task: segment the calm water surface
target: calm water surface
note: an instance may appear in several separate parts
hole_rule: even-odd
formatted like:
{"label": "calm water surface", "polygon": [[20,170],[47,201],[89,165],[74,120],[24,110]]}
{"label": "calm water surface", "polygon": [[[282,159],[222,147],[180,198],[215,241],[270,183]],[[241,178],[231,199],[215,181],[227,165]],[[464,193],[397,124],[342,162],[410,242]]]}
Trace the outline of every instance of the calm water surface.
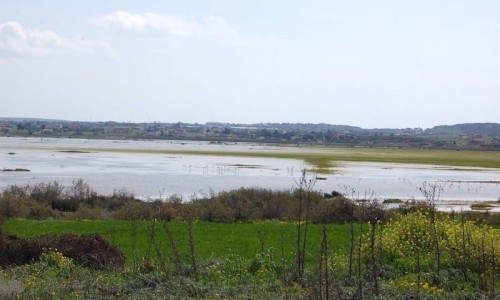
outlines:
{"label": "calm water surface", "polygon": [[[144,199],[166,197],[177,194],[187,198],[214,192],[242,187],[259,187],[277,189],[289,189],[295,186],[294,180],[299,176],[301,168],[310,167],[300,160],[272,158],[197,155],[127,152],[122,149],[149,150],[240,151],[283,151],[287,152],[300,151],[300,148],[246,143],[216,144],[207,142],[165,141],[121,141],[97,140],[21,138],[4,138],[0,139],[0,169],[27,168],[31,172],[0,172],[0,188],[15,184],[20,185],[56,181],[69,186],[73,180],[81,178],[99,193],[110,194],[115,190],[124,189]],[[337,191],[345,193],[354,190],[362,196],[367,194],[382,198],[423,199],[419,189],[423,182],[436,183],[444,188],[440,198],[445,203],[449,201],[472,201],[497,200],[500,196],[500,169],[495,169],[401,164],[391,163],[339,162],[330,175],[320,175],[325,179],[316,181],[315,189],[325,192]],[[85,150],[85,152],[61,152],[69,149]]]}

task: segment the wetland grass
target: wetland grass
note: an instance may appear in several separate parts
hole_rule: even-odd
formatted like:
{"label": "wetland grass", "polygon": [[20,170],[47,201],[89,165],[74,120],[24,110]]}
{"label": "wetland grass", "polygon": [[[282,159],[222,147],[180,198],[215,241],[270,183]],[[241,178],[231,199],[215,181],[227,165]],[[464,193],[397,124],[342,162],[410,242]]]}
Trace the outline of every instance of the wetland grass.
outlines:
{"label": "wetland grass", "polygon": [[103,152],[138,153],[149,154],[200,155],[213,156],[254,157],[264,158],[295,159],[304,161],[304,163],[311,165],[316,172],[326,174],[331,173],[336,164],[343,161],[366,162],[397,163],[451,166],[459,167],[500,168],[500,155],[494,151],[469,151],[417,149],[382,148],[346,148],[307,146],[309,147],[293,146],[278,146],[273,150],[218,150],[214,151],[206,150],[188,150],[154,149],[108,148],[81,148],[53,149],[59,151],[78,153],[88,153],[88,150]]}
{"label": "wetland grass", "polygon": [[17,168],[13,169],[7,168],[2,170],[4,172],[30,172],[31,170],[24,168]]}
{"label": "wetland grass", "polygon": [[90,153],[92,152],[80,150],[60,150],[59,152],[65,153],[69,153],[82,154]]}
{"label": "wetland grass", "polygon": [[483,202],[477,202],[470,205],[470,208],[473,210],[479,210],[484,211],[482,210],[488,211],[494,208],[499,207],[500,207],[500,203],[499,202],[491,201],[485,201]]}

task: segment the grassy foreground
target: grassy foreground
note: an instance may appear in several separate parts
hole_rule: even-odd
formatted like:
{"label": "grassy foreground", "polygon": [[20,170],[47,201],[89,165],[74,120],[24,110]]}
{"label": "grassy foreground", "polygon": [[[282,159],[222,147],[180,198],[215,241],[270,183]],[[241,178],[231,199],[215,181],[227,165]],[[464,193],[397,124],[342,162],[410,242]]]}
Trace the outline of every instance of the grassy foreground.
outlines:
{"label": "grassy foreground", "polygon": [[[175,254],[164,230],[163,223],[168,225],[182,258],[185,270],[189,270],[190,259],[188,223],[180,222],[101,220],[84,221],[44,220],[40,221],[12,219],[5,222],[5,232],[22,237],[32,237],[43,234],[55,234],[74,233],[81,234],[96,233],[101,235],[124,251],[128,259],[127,266],[121,270],[93,270],[79,266],[56,251],[44,254],[38,263],[0,270],[0,298],[65,299],[281,299],[308,299],[311,291],[299,285],[288,283],[293,270],[296,225],[291,222],[224,223],[194,222],[193,227],[197,269],[196,276],[179,273],[175,266]],[[333,252],[346,254],[349,243],[349,225],[329,225],[328,230],[332,238],[330,245]],[[310,225],[306,262],[309,269],[316,265],[322,230],[319,225]]]}
{"label": "grassy foreground", "polygon": [[[120,248],[125,254],[130,265],[148,256],[156,256],[154,247],[158,247],[167,257],[172,257],[173,253],[163,226],[166,224],[171,232],[181,253],[188,259],[188,225],[184,222],[136,221],[112,220],[94,220],[90,221],[78,220],[73,221],[59,220],[11,220],[6,221],[5,228],[6,233],[22,237],[32,237],[47,234],[61,234],[65,233],[88,234],[99,234]],[[253,258],[264,248],[283,249],[287,259],[292,259],[295,245],[296,226],[292,223],[280,222],[230,223],[195,222],[193,226],[194,240],[198,259],[203,260],[230,255],[234,255],[247,259]],[[329,234],[332,239],[330,248],[340,253],[345,253],[349,245],[349,224],[337,224],[329,226]],[[308,251],[317,253],[320,242],[321,226],[312,224],[309,229],[310,247]],[[156,245],[152,245],[152,235]]]}
{"label": "grassy foreground", "polygon": [[[473,222],[447,215],[440,215],[432,222],[432,212],[418,211],[402,215],[386,224],[378,223],[329,224],[324,226],[309,224],[304,273],[298,278],[295,261],[296,223],[279,222],[223,223],[193,222],[193,239],[189,238],[189,222],[176,222],[106,220],[84,221],[46,220],[42,221],[11,219],[4,224],[6,233],[26,237],[48,234],[76,233],[80,234],[95,233],[100,234],[123,250],[128,258],[128,265],[119,269],[90,269],[77,264],[54,249],[45,252],[38,261],[28,265],[15,266],[0,270],[0,298],[53,299],[323,299],[496,299],[500,288],[498,256],[500,242],[498,230],[477,225]],[[351,224],[355,230],[352,241],[350,237]],[[190,241],[195,245],[193,252],[189,245]],[[182,258],[176,258],[176,251]]]}

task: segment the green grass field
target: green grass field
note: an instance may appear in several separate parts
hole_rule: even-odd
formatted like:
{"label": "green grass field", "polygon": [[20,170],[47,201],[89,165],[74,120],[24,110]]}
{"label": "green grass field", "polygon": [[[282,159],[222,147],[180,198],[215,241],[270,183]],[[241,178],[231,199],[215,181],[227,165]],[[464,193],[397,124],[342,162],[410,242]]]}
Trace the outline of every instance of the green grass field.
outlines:
{"label": "green grass field", "polygon": [[[126,254],[128,262],[132,263],[145,257],[156,255],[156,247],[167,257],[173,254],[162,222],[106,220],[78,221],[50,220],[37,221],[33,220],[11,220],[6,221],[5,228],[6,233],[24,237],[29,237],[48,234],[74,233],[79,234],[99,234],[118,247]],[[296,234],[296,225],[291,223],[273,222],[243,223],[219,223],[197,222],[193,224],[194,237],[197,257],[202,261],[232,255],[236,255],[249,260],[260,253],[263,241],[264,249],[272,247],[281,254],[282,248],[287,259],[292,259],[295,252]],[[349,224],[343,225],[329,225],[328,230],[330,241],[330,248],[337,252],[346,252],[349,245]],[[171,231],[181,253],[187,261],[189,256],[188,245],[188,224],[181,222],[167,222],[167,226]],[[319,248],[321,229],[319,225],[311,224],[308,230],[309,253],[317,253]],[[155,236],[154,243],[151,236]],[[314,260],[315,256],[308,259]]]}
{"label": "green grass field", "polygon": [[[193,224],[198,266],[198,273],[184,273],[190,266],[188,243],[188,224],[183,222],[167,222],[183,257],[184,268],[176,273],[174,258],[161,222],[100,220],[94,221],[74,221],[52,220],[39,221],[10,219],[5,224],[6,233],[26,237],[48,234],[74,233],[81,234],[100,234],[125,252],[128,262],[126,268],[97,270],[79,266],[57,253],[43,254],[41,260],[32,264],[0,269],[0,298],[41,299],[273,299],[321,299],[320,295],[328,290],[332,299],[355,299],[359,290],[363,290],[366,299],[496,299],[498,289],[496,255],[492,261],[488,253],[498,253],[498,236],[484,227],[478,227],[469,222],[466,232],[474,238],[466,250],[468,255],[465,259],[457,255],[457,247],[440,242],[446,259],[442,262],[443,271],[435,276],[435,252],[432,243],[417,251],[412,241],[429,240],[429,223],[425,214],[408,214],[402,224],[384,226],[384,241],[375,247],[384,246],[385,252],[375,258],[383,265],[387,275],[378,277],[379,292],[375,296],[373,281],[369,278],[373,266],[370,261],[367,234],[360,249],[361,259],[354,257],[351,275],[348,256],[349,242],[349,225],[328,225],[329,251],[335,251],[338,256],[330,252],[328,268],[333,284],[327,289],[318,285],[325,282],[319,267],[321,225],[310,225],[304,286],[297,282],[294,256],[296,237],[296,227],[293,223],[271,222],[245,223],[215,223],[197,222]],[[462,227],[459,222],[446,221],[446,232],[460,232]],[[456,266],[460,261],[467,270],[467,279],[463,279]],[[422,272],[415,273],[416,258],[422,256]],[[261,241],[264,241],[264,252],[261,252]],[[282,249],[286,260],[281,259]]]}

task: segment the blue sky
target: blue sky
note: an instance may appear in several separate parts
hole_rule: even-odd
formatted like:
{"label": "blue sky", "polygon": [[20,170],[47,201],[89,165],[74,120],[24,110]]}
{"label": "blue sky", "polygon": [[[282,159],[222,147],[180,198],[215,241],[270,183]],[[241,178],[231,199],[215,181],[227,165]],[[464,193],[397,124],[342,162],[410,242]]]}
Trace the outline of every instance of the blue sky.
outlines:
{"label": "blue sky", "polygon": [[200,122],[216,121],[240,123],[273,122],[291,122],[344,124],[365,127],[431,127],[435,125],[471,122],[500,122],[500,1],[425,0],[421,1],[233,1],[48,1],[0,0],[0,117],[34,117],[92,121],[123,121]]}

